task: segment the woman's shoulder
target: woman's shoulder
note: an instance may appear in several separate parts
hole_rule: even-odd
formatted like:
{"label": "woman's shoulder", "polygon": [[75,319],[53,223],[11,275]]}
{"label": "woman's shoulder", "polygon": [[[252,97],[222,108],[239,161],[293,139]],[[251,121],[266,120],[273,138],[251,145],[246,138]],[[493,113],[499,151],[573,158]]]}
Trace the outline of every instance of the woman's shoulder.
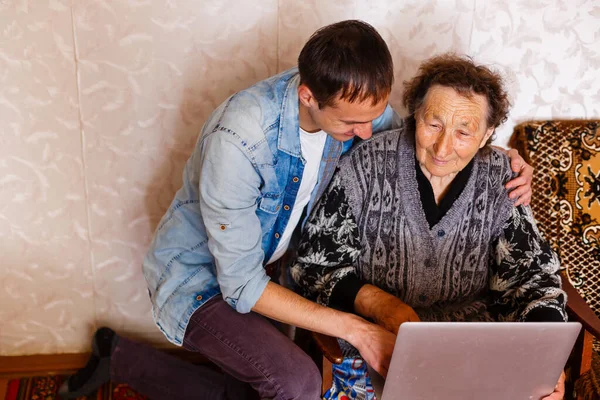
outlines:
{"label": "woman's shoulder", "polygon": [[495,147],[487,146],[478,152],[478,163],[480,168],[483,168],[481,172],[486,173],[491,182],[503,187],[503,185],[511,179],[513,175],[510,164],[510,159],[504,151]]}
{"label": "woman's shoulder", "polygon": [[[355,143],[346,154],[342,157],[342,161],[354,157],[359,154],[368,153],[385,149],[387,151],[392,151],[396,150],[401,146],[400,139],[404,137],[406,132],[406,128],[402,127],[401,128],[383,131],[373,134],[371,138]],[[345,162],[351,162],[350,160]]]}

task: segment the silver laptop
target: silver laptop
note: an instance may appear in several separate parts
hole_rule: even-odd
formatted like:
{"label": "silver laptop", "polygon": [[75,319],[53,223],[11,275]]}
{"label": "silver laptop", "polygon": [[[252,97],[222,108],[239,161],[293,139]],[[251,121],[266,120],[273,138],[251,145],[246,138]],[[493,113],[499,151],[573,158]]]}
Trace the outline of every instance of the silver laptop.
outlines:
{"label": "silver laptop", "polygon": [[502,323],[406,322],[400,327],[386,382],[369,367],[370,375],[378,400],[430,400],[434,399],[461,400],[519,400],[540,399],[552,393],[581,329],[581,323]]}

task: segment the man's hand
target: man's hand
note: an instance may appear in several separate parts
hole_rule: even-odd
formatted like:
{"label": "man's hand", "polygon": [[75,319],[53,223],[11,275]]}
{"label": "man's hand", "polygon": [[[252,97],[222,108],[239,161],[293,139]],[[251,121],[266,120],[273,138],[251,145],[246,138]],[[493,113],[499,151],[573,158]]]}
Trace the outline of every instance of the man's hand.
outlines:
{"label": "man's hand", "polygon": [[510,157],[512,171],[519,174],[518,176],[510,181],[505,185],[506,189],[511,190],[509,194],[509,198],[516,199],[515,206],[521,205],[522,204],[527,206],[530,202],[532,194],[531,184],[533,175],[533,168],[528,164],[524,160],[515,149],[511,149],[505,152]]}
{"label": "man's hand", "polygon": [[368,322],[364,319],[354,314],[346,313],[317,304],[302,297],[288,289],[269,281],[263,293],[252,310],[269,318],[305,329],[344,339],[358,349],[364,360],[380,374],[386,377],[397,336],[375,324]]}
{"label": "man's hand", "polygon": [[377,324],[396,335],[401,324],[405,322],[416,322],[420,321],[419,317],[411,307],[396,297],[372,285],[368,284],[362,286],[355,300],[355,311],[359,314],[375,321]]}
{"label": "man's hand", "polygon": [[387,375],[396,339],[396,335],[375,324],[367,322],[357,316],[357,323],[353,325],[349,334],[347,341],[359,350],[362,358],[376,371],[385,378]]}
{"label": "man's hand", "polygon": [[545,397],[541,400],[563,400],[565,392],[565,372],[563,371],[560,376],[557,384],[555,388],[553,393],[548,396]]}

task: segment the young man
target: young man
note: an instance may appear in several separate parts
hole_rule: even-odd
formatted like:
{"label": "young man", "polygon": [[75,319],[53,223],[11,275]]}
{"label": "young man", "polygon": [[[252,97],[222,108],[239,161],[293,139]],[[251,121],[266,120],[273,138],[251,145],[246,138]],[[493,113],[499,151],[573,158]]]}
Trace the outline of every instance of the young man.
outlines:
{"label": "young man", "polygon": [[[300,53],[298,67],[263,81],[230,97],[213,112],[203,127],[201,136],[184,170],[184,183],[158,226],[143,266],[157,325],[171,342],[205,355],[236,380],[250,383],[262,398],[287,399],[315,399],[320,397],[320,377],[317,367],[293,342],[275,328],[269,319],[344,339],[356,347],[367,362],[385,375],[396,338],[393,334],[357,316],[320,306],[271,281],[265,271],[287,251],[294,230],[311,210],[327,186],[341,154],[350,147],[353,138],[367,139],[374,133],[396,127],[402,122],[387,103],[393,82],[393,64],[387,45],[373,27],[360,21],[343,21],[320,29],[310,38]],[[216,372],[173,359],[157,351],[119,337],[109,330],[100,330],[94,339],[95,354],[87,368],[75,375],[62,390],[65,398],[73,398],[108,379],[124,382],[155,399],[238,398],[242,396]],[[527,184],[512,193],[527,201],[531,191]],[[531,171],[527,168],[525,175],[512,184],[520,184],[530,179]],[[518,155],[515,162],[525,165]]]}

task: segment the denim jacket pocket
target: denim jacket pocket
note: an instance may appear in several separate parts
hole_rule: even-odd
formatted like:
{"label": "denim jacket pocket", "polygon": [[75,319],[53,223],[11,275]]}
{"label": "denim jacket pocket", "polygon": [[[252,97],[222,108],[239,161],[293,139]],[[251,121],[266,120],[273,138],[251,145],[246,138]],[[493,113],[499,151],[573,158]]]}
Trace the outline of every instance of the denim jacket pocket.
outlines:
{"label": "denim jacket pocket", "polygon": [[259,202],[259,209],[270,214],[276,214],[279,212],[281,205],[281,195],[272,193],[265,193]]}

